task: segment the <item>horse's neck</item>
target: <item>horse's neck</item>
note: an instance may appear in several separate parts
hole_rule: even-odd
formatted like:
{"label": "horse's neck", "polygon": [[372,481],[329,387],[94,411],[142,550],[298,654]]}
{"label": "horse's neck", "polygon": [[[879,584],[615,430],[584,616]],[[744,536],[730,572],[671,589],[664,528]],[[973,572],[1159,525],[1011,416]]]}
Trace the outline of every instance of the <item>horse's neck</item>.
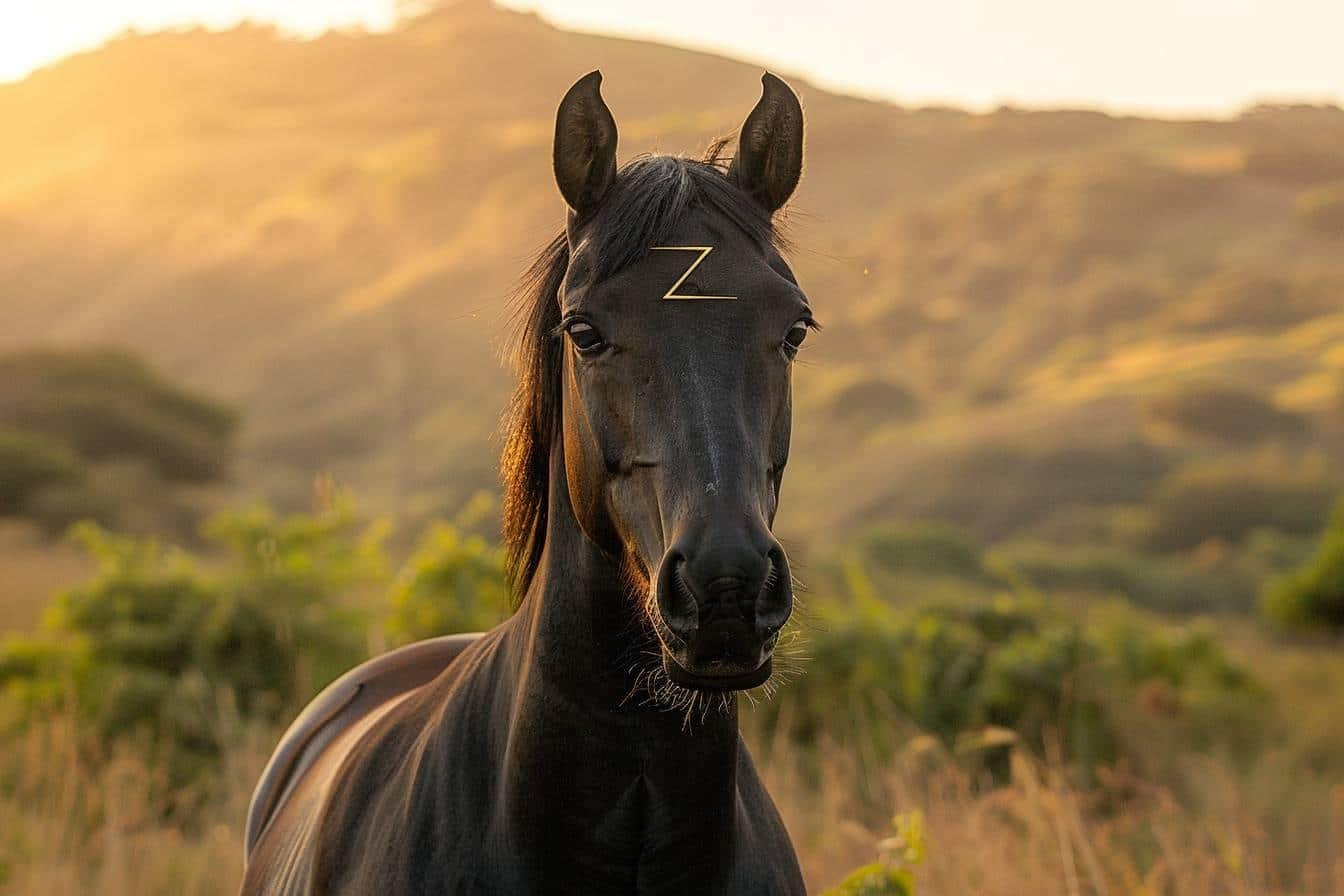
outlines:
{"label": "horse's neck", "polygon": [[[735,697],[693,716],[651,704],[650,695],[637,687],[641,668],[662,660],[638,614],[644,612],[626,595],[616,566],[584,535],[574,515],[565,485],[563,460],[553,457],[545,546],[539,568],[516,619],[517,653],[521,666],[505,774],[518,798],[536,801],[541,794],[559,794],[568,787],[579,792],[578,799],[643,802],[643,813],[684,815],[686,824],[703,823],[706,812],[729,824],[735,802],[739,745]],[[547,778],[541,791],[533,789],[540,778]]]}

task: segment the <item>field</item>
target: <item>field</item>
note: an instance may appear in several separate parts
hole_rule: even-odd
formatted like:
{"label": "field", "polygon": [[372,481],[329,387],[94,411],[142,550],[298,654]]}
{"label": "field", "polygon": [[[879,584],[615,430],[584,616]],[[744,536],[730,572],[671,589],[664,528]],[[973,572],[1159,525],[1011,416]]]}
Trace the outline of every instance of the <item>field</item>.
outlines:
{"label": "field", "polygon": [[[805,587],[779,693],[744,710],[746,735],[797,844],[812,892],[933,896],[980,894],[1344,895],[1344,109],[1261,105],[1225,121],[1152,120],[1086,111],[911,109],[838,95],[790,78],[804,100],[808,132],[804,184],[785,216],[796,271],[825,329],[809,338],[794,375],[794,440],[777,530]],[[262,28],[128,35],[0,89],[0,577],[0,893],[228,894],[238,886],[243,814],[252,783],[283,725],[321,685],[369,655],[414,638],[491,626],[506,610],[497,471],[499,419],[509,397],[512,284],[563,221],[549,159],[556,100],[576,76],[599,66],[621,133],[621,160],[649,151],[694,152],[739,124],[759,93],[760,71],[740,61],[655,44],[573,33],[484,3],[458,3],[411,20],[388,34],[337,33],[301,42]]]}

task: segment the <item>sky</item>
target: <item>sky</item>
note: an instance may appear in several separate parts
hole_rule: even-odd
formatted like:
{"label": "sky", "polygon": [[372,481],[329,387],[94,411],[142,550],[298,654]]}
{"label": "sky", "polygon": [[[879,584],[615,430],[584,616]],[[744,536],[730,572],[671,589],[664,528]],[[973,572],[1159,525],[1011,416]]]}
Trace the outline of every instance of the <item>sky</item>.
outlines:
{"label": "sky", "polygon": [[[670,4],[623,0],[504,0],[504,6],[535,11],[562,27],[644,38],[716,51],[801,76],[821,87],[913,105],[942,104],[984,109],[1006,103],[1026,107],[1083,106],[1143,114],[1226,116],[1258,101],[1344,102],[1344,0],[935,0],[810,0],[806,3],[754,0],[680,0]],[[132,26],[143,30],[196,25],[225,28],[244,18],[274,22],[294,34],[312,36],[329,27],[389,28],[395,21],[395,0],[28,0],[0,0],[0,81],[13,80],[68,53],[89,48]]]}

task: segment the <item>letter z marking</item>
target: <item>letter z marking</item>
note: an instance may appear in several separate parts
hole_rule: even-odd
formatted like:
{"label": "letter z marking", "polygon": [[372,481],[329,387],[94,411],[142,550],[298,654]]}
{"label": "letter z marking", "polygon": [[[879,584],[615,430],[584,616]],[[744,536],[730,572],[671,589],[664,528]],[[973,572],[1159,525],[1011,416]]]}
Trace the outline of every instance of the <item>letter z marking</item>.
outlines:
{"label": "letter z marking", "polygon": [[711,295],[695,295],[677,294],[678,289],[714,249],[710,246],[659,246],[650,248],[654,251],[687,251],[700,253],[697,257],[661,298],[665,299],[700,300],[735,300],[737,296]]}

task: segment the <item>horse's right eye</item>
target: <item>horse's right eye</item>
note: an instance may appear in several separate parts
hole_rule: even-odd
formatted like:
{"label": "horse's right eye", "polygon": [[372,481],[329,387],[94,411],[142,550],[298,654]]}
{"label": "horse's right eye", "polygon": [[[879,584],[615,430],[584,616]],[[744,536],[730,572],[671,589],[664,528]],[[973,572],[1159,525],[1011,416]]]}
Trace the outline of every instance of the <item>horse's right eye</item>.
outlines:
{"label": "horse's right eye", "polygon": [[605,348],[606,344],[599,331],[590,324],[584,321],[575,321],[566,326],[565,331],[577,350],[582,354],[597,354]]}

